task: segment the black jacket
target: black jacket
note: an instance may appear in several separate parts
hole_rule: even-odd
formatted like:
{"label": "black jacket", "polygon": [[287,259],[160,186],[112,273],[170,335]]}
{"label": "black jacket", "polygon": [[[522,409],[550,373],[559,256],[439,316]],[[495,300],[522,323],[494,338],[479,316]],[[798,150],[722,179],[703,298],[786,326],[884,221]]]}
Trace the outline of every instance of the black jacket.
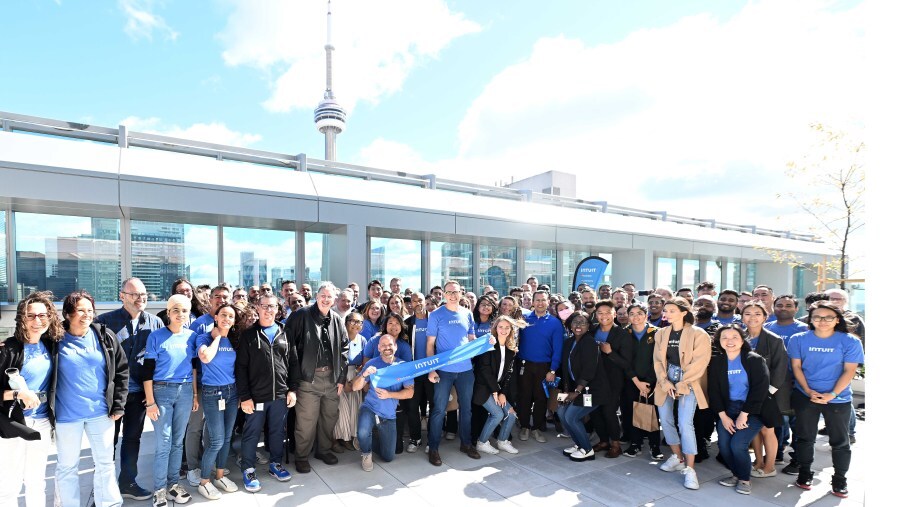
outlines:
{"label": "black jacket", "polygon": [[240,334],[236,351],[235,373],[237,394],[241,401],[253,400],[254,404],[286,398],[288,390],[296,390],[299,386],[299,369],[295,347],[285,334],[283,325],[277,322],[278,329],[272,344],[258,322]]}
{"label": "black jacket", "polygon": [[560,367],[560,392],[574,392],[577,386],[581,385],[586,387],[585,391],[575,399],[573,403],[578,406],[583,406],[583,394],[588,393],[592,395],[592,406],[596,407],[610,403],[612,399],[608,378],[599,348],[591,335],[586,333],[575,345],[575,337],[570,337],[564,342]]}
{"label": "black jacket", "polygon": [[[500,345],[498,341],[492,350],[479,355],[474,358],[475,380],[472,399],[474,404],[483,405],[493,393],[504,394],[508,401],[516,401],[517,377],[515,373],[516,358],[514,351],[506,350],[504,364],[501,364]],[[502,370],[503,374],[498,382],[497,378]]]}
{"label": "black jacket", "polygon": [[[108,415],[112,416],[117,414],[124,415],[124,409],[128,393],[128,384],[129,374],[128,361],[116,335],[104,324],[92,323],[91,328],[97,333],[104,356],[107,374],[107,385],[105,391],[106,399],[109,410]],[[58,358],[59,347],[55,347],[53,358],[53,374],[51,380],[51,391],[53,395],[48,397],[51,413],[55,413],[56,395],[56,387],[58,379],[59,357]]]}
{"label": "black jacket", "polygon": [[779,390],[774,394],[779,410],[783,413],[787,413],[790,409],[790,398],[792,387],[792,380],[788,375],[790,361],[785,348],[784,341],[778,336],[763,327],[760,335],[755,352],[766,360],[770,379],[770,384]]}
{"label": "black jacket", "polygon": [[[750,414],[760,414],[765,400],[768,394],[769,382],[769,371],[764,359],[756,353],[741,350],[741,363],[748,376],[749,384],[749,392],[741,410]],[[727,410],[730,400],[728,374],[728,359],[726,354],[712,355],[707,371],[707,394],[709,407],[715,415]]]}
{"label": "black jacket", "polygon": [[[26,440],[40,440],[40,433],[24,425],[24,413],[20,404],[17,408],[13,406],[13,400],[3,401],[0,410],[0,438],[22,438]],[[24,359],[24,344],[15,337],[9,337],[0,348],[0,381],[2,385],[1,393],[11,389],[6,371],[10,368],[16,368],[22,371]],[[55,357],[57,343],[45,336],[41,338],[51,357]],[[53,377],[55,371],[51,370],[50,390],[55,384]],[[54,416],[51,408],[48,419],[54,424]],[[53,392],[47,392],[48,400]]]}
{"label": "black jacket", "polygon": [[328,335],[332,349],[332,378],[335,383],[345,383],[347,374],[347,353],[349,349],[349,341],[343,319],[334,310],[330,309],[328,317],[323,316],[316,303],[291,313],[285,325],[285,331],[290,342],[295,347],[299,365],[300,381],[312,382],[315,376],[315,370],[317,365],[320,340],[320,329],[323,325],[327,326]]}
{"label": "black jacket", "polygon": [[[164,326],[163,322],[157,317],[144,311],[140,312],[137,329],[131,330],[131,316],[123,307],[116,310],[108,312],[98,317],[95,322],[101,324],[105,324],[117,337],[128,361],[130,378],[135,379],[140,386],[143,375],[142,366],[143,359],[146,349],[146,343],[149,336],[153,331],[160,329]],[[143,393],[142,385],[139,392]]]}
{"label": "black jacket", "polygon": [[647,324],[644,335],[639,342],[636,338],[633,331],[630,326],[626,329],[628,336],[634,347],[633,351],[634,353],[630,369],[626,370],[626,381],[630,382],[632,378],[636,376],[640,381],[650,383],[652,388],[656,381],[656,376],[653,363],[654,339],[658,328],[651,325]]}
{"label": "black jacket", "polygon": [[608,378],[611,392],[615,397],[620,397],[627,373],[632,369],[635,345],[635,340],[626,330],[614,324],[609,333],[607,341],[612,349],[611,354],[600,353],[605,371]]}

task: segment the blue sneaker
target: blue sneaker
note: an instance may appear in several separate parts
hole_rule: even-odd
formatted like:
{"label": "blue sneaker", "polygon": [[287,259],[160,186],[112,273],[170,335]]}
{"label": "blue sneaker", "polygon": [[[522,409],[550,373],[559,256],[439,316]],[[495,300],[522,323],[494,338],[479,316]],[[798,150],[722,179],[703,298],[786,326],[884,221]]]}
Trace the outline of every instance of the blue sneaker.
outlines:
{"label": "blue sneaker", "polygon": [[269,474],[280,482],[284,482],[292,480],[292,475],[279,463],[269,463]]}
{"label": "blue sneaker", "polygon": [[258,492],[261,488],[260,483],[256,475],[255,468],[249,468],[243,471],[243,482],[245,489],[249,492]]}

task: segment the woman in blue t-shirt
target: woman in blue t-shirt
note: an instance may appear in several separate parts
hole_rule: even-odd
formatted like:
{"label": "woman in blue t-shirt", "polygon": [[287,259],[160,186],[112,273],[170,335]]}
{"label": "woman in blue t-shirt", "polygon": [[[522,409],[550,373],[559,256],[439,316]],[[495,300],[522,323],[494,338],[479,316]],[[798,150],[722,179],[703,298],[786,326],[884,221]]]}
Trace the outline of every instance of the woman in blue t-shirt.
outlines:
{"label": "woman in blue t-shirt", "polygon": [[747,448],[764,424],[760,416],[764,402],[767,398],[769,385],[769,373],[765,359],[753,352],[747,333],[740,324],[727,324],[715,333],[714,346],[719,353],[712,356],[707,370],[709,406],[718,417],[717,427],[719,452],[732,475],[719,481],[721,485],[735,488],[736,493],[751,494],[751,461]]}
{"label": "woman in blue t-shirt", "polygon": [[[18,303],[14,335],[5,341],[0,350],[0,382],[2,382],[3,402],[0,412],[0,455],[9,458],[3,468],[4,479],[0,486],[0,506],[17,505],[17,498],[24,482],[26,507],[44,506],[46,502],[45,470],[51,442],[52,418],[47,400],[51,393],[54,351],[63,335],[63,328],[51,300],[46,293],[33,293]],[[10,426],[11,419],[16,419],[32,431],[39,433],[40,438],[36,440],[25,440],[26,433]],[[19,378],[10,378],[6,371],[12,368],[19,370]],[[8,416],[11,410],[20,414],[22,418]],[[26,385],[19,384],[23,379]]]}
{"label": "woman in blue t-shirt", "polygon": [[146,413],[153,423],[156,440],[156,447],[153,470],[154,484],[153,506],[166,507],[168,499],[178,503],[186,503],[192,496],[178,483],[185,434],[190,412],[198,410],[199,402],[195,372],[192,366],[192,360],[196,355],[196,334],[183,326],[190,314],[191,302],[185,295],[176,294],[171,296],[167,302],[168,325],[151,333],[148,338],[143,366],[143,384],[146,397]]}
{"label": "woman in blue t-shirt", "polygon": [[[197,355],[202,365],[202,380],[201,401],[205,418],[209,444],[204,450],[201,461],[201,475],[199,491],[205,498],[213,500],[221,498],[221,490],[230,493],[238,491],[238,487],[223,474],[230,449],[231,436],[238,410],[238,398],[235,383],[235,369],[236,353],[234,347],[238,333],[234,326],[240,312],[233,304],[224,304],[218,308],[214,316],[215,326],[211,332],[200,335],[196,340],[198,349]],[[215,479],[209,480],[215,466]]]}
{"label": "woman in blue t-shirt", "polygon": [[498,312],[498,308],[497,304],[491,296],[482,296],[476,301],[476,306],[472,311],[475,322],[475,334],[477,338],[491,332],[492,324]]}
{"label": "woman in blue t-shirt", "polygon": [[367,340],[370,339],[378,333],[383,322],[384,308],[380,301],[376,300],[371,300],[365,304],[361,313],[364,317],[363,327],[360,332]]}
{"label": "woman in blue t-shirt", "polygon": [[87,435],[94,463],[93,485],[94,503],[97,507],[122,505],[122,501],[115,472],[114,453],[114,423],[123,415],[127,394],[128,372],[127,360],[114,333],[98,325],[92,325],[95,313],[94,300],[90,294],[83,290],[70,293],[63,301],[64,326],[66,331],[58,347],[55,362],[55,391],[50,403],[56,422],[55,427],[58,457],[56,471],[56,480],[58,499],[63,507],[80,507],[84,505],[78,476],[82,436]]}
{"label": "woman in blue t-shirt", "polygon": [[811,488],[813,475],[811,469],[814,456],[814,446],[820,415],[824,417],[828,434],[834,471],[832,479],[832,494],[842,498],[848,497],[846,476],[851,458],[849,435],[850,412],[853,408],[850,385],[859,364],[865,361],[860,339],[848,333],[847,323],[843,313],[838,307],[827,301],[817,301],[810,306],[809,320],[812,330],[792,336],[788,345],[788,351],[794,376],[794,391],[791,398],[791,404],[796,416],[797,449],[794,457],[799,465],[799,474],[795,485],[806,490]]}

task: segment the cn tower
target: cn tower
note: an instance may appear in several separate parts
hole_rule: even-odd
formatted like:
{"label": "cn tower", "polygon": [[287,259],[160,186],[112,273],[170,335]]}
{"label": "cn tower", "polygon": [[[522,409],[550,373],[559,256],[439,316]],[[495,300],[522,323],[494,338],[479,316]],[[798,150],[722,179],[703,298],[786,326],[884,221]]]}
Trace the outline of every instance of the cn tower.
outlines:
{"label": "cn tower", "polygon": [[315,110],[315,121],[317,130],[325,135],[325,160],[333,162],[336,158],[336,136],[344,130],[346,121],[346,111],[336,102],[332,89],[332,53],[334,49],[331,38],[331,1],[329,0],[327,16],[327,39],[325,47],[326,55],[326,86],[324,97]]}

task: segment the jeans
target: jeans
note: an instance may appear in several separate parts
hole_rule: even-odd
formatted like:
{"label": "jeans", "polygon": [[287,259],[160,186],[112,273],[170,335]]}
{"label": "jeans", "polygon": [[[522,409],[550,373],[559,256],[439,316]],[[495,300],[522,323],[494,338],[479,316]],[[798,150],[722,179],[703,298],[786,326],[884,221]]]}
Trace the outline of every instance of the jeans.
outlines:
{"label": "jeans", "polygon": [[366,406],[361,406],[359,412],[357,430],[357,436],[361,454],[370,454],[373,450],[373,428],[377,426],[378,436],[378,446],[375,451],[383,461],[389,462],[393,460],[395,456],[396,428],[396,420],[379,417],[379,421],[376,424],[376,415],[371,409]]}
{"label": "jeans", "polygon": [[115,422],[114,448],[121,428],[122,440],[120,455],[120,470],[118,481],[121,487],[127,487],[132,484],[136,483],[137,469],[137,464],[140,448],[140,442],[144,427],[146,412],[145,403],[145,392],[128,392],[123,417]]}
{"label": "jeans", "polygon": [[721,420],[717,421],[716,425],[718,437],[718,446],[720,454],[723,458],[726,465],[739,480],[750,481],[751,463],[748,447],[752,439],[758,434],[762,427],[762,420],[756,415],[749,415],[748,420],[748,428],[737,430],[732,434],[726,430]]}
{"label": "jeans", "polygon": [[565,431],[571,436],[575,444],[581,449],[586,451],[592,449],[590,438],[582,421],[583,417],[594,411],[598,407],[588,407],[578,406],[568,403],[560,403],[557,409],[557,413]]}
{"label": "jeans", "polygon": [[[230,449],[231,437],[238,410],[238,399],[235,384],[221,386],[202,386],[201,399],[206,421],[206,431],[209,436],[209,444],[203,452],[201,463],[201,478],[208,478],[214,469],[224,469]],[[219,410],[219,400],[225,400],[225,410]]]}
{"label": "jeans", "polygon": [[3,473],[0,473],[0,507],[19,506],[17,498],[24,482],[25,490],[24,498],[26,507],[44,507],[46,502],[46,490],[45,473],[51,441],[51,425],[48,418],[38,419],[25,416],[25,425],[40,432],[41,439],[32,441],[27,441],[21,438],[0,439],[0,456],[11,458],[3,467]]}
{"label": "jeans", "polygon": [[794,389],[791,399],[791,406],[795,409],[797,445],[794,456],[802,471],[809,471],[814,459],[814,444],[816,440],[819,419],[820,415],[824,417],[829,439],[835,475],[845,477],[851,461],[851,450],[849,440],[849,430],[851,403],[836,403],[822,404],[812,403],[806,395]]}
{"label": "jeans", "polygon": [[206,438],[204,438],[205,416],[202,401],[197,410],[190,413],[185,433],[184,446],[184,461],[190,471],[201,467],[201,463],[203,448],[208,443]]}
{"label": "jeans", "polygon": [[681,445],[683,455],[697,455],[697,445],[693,420],[695,411],[697,407],[697,399],[692,389],[689,394],[677,396],[678,410],[678,429],[675,425],[674,412],[676,400],[666,395],[664,404],[658,407],[662,430],[668,445]]}
{"label": "jeans", "polygon": [[246,415],[242,434],[241,447],[242,462],[239,464],[242,470],[255,468],[256,458],[256,453],[263,427],[268,425],[268,433],[267,437],[271,463],[283,463],[284,453],[285,423],[288,410],[285,397],[264,403],[262,410],[255,410],[250,414]]}
{"label": "jeans", "polygon": [[175,383],[153,382],[154,400],[159,410],[159,417],[153,422],[156,445],[153,472],[154,483],[153,490],[159,490],[178,483],[185,434],[188,421],[192,409],[193,393],[192,383]]}
{"label": "jeans", "polygon": [[439,382],[434,385],[434,397],[432,411],[429,417],[428,443],[430,450],[437,451],[441,440],[444,417],[449,400],[451,388],[455,385],[458,398],[459,412],[458,434],[462,445],[471,445],[471,403],[474,384],[474,373],[472,369],[462,372],[449,372],[438,370]]}
{"label": "jeans", "polygon": [[496,427],[500,424],[500,430],[497,438],[499,442],[509,440],[517,416],[514,412],[510,412],[511,406],[509,401],[502,407],[495,402],[493,396],[489,396],[487,400],[482,405],[488,413],[488,418],[482,430],[478,439],[479,442],[487,442]]}
{"label": "jeans", "polygon": [[121,506],[123,501],[118,488],[113,457],[113,445],[114,423],[108,416],[104,415],[90,419],[63,423],[57,422],[55,427],[57,448],[56,482],[58,495],[62,507],[81,507],[84,503],[81,498],[81,489],[79,483],[78,471],[81,451],[82,435],[87,435],[94,463],[93,481],[94,493],[94,502],[97,507]]}

